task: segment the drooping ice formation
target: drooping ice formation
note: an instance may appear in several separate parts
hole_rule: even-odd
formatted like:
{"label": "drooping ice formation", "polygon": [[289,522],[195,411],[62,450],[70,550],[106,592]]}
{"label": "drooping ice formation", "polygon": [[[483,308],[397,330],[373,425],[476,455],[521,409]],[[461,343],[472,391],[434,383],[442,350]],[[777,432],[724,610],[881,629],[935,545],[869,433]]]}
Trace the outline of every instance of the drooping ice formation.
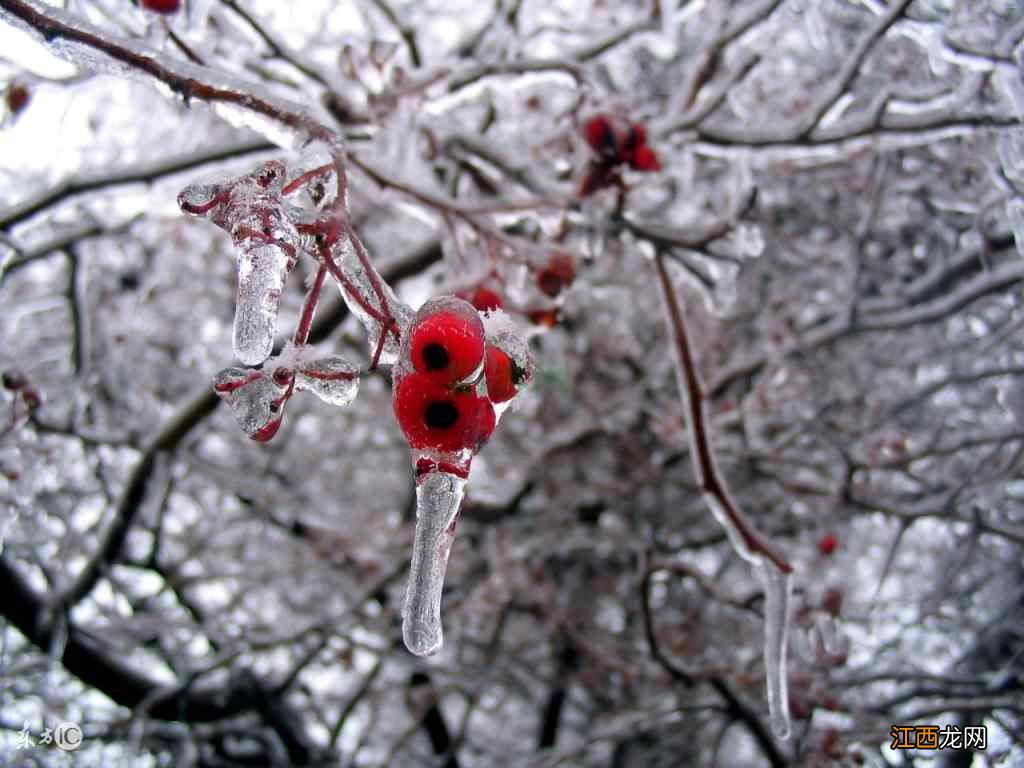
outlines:
{"label": "drooping ice formation", "polygon": [[533,367],[526,345],[509,326],[497,334],[486,333],[478,312],[470,303],[450,295],[429,300],[415,315],[404,334],[399,357],[392,371],[394,380],[393,403],[396,418],[410,446],[417,485],[417,512],[412,561],[403,614],[403,636],[409,651],[423,656],[440,651],[443,638],[440,610],[442,592],[456,522],[473,458],[490,437],[496,425],[496,411],[504,407],[531,378]]}
{"label": "drooping ice formation", "polygon": [[248,365],[259,365],[272,353],[280,298],[286,277],[296,263],[300,237],[280,198],[286,172],[284,165],[278,161],[269,161],[253,172],[234,181],[222,184],[189,186],[179,194],[179,205],[186,213],[207,218],[230,234],[237,250],[238,274],[233,342],[236,358]]}
{"label": "drooping ice formation", "polygon": [[792,588],[792,575],[783,572],[770,562],[762,560],[754,567],[762,583],[765,595],[764,614],[765,631],[764,652],[766,688],[772,731],[777,738],[785,740],[789,738],[791,731],[788,694],[787,659],[790,600]]}
{"label": "drooping ice formation", "polygon": [[453,474],[434,472],[423,476],[417,487],[417,515],[410,572],[403,611],[403,638],[408,650],[422,657],[437,652],[443,645],[443,632],[440,612],[442,591],[459,511],[464,494],[466,480]]}

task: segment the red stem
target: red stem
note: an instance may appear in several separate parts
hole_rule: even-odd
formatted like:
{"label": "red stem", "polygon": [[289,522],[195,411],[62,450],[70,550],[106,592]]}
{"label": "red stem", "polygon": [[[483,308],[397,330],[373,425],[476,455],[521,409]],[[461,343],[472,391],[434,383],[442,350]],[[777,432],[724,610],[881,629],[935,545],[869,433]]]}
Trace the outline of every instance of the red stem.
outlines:
{"label": "red stem", "polygon": [[334,170],[334,165],[330,164],[325,165],[309,170],[287,184],[282,190],[282,195],[289,195],[296,191],[304,184],[315,178],[326,174]]}
{"label": "red stem", "polygon": [[759,535],[735,504],[724,481],[719,475],[710,443],[704,409],[705,396],[699,381],[682,313],[677,296],[666,269],[662,252],[658,251],[655,258],[658,276],[666,303],[669,324],[675,343],[675,348],[682,370],[683,401],[688,410],[687,417],[690,421],[691,449],[695,458],[699,484],[702,492],[714,496],[719,502],[733,526],[739,532],[749,550],[762,554],[784,573],[791,573],[793,569],[789,562]]}
{"label": "red stem", "polygon": [[300,346],[306,343],[327,271],[327,267],[321,264],[310,287],[305,299],[299,324],[294,335],[294,345]]}

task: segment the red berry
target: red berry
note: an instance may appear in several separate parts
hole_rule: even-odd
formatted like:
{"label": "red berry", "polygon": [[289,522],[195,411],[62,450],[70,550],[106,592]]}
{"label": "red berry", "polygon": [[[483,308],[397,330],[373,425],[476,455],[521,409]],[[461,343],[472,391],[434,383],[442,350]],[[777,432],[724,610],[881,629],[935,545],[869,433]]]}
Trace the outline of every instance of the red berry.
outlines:
{"label": "red berry", "polygon": [[488,345],[487,350],[487,355],[485,371],[488,395],[492,403],[501,403],[512,399],[517,393],[517,386],[515,380],[516,367],[511,357],[499,348]]}
{"label": "red berry", "polygon": [[823,611],[834,617],[838,617],[842,611],[843,593],[838,589],[832,588],[826,591],[821,598],[820,607]]}
{"label": "red berry", "polygon": [[557,308],[552,308],[548,309],[539,309],[528,312],[527,317],[532,324],[550,328],[555,326],[559,320],[559,312]]}
{"label": "red berry", "polygon": [[[446,384],[455,384],[469,377],[482,363],[484,352],[484,330],[478,315],[471,305],[459,299],[449,298],[444,301],[450,307],[425,316],[413,328],[410,341],[410,356],[413,367],[417,372],[429,375]],[[458,304],[464,305],[465,310],[461,312]]]}
{"label": "red berry", "polygon": [[563,289],[571,285],[575,277],[575,266],[571,255],[561,252],[555,252],[551,256],[547,265],[537,275],[537,284],[542,293],[552,298],[557,297]]}
{"label": "red berry", "polygon": [[825,556],[831,555],[837,547],[838,543],[837,536],[829,534],[819,539],[817,546],[820,553]]}
{"label": "red berry", "polygon": [[19,84],[11,84],[8,88],[6,94],[6,101],[8,108],[13,115],[18,115],[27,105],[30,99],[30,92],[26,86]]}
{"label": "red berry", "polygon": [[618,142],[616,138],[616,132],[610,119],[605,115],[598,115],[584,122],[582,133],[589,146],[599,155],[610,160],[614,160],[618,153]]}
{"label": "red berry", "polygon": [[502,307],[503,303],[502,297],[496,292],[486,288],[480,287],[475,290],[471,297],[470,302],[478,311],[485,312],[493,311]]}
{"label": "red berry", "polygon": [[636,170],[647,172],[657,171],[661,169],[660,162],[655,152],[645,145],[640,145],[634,151],[630,160],[630,166]]}
{"label": "red berry", "polygon": [[150,11],[163,14],[174,14],[180,9],[180,0],[140,0],[141,7]]}
{"label": "red berry", "polygon": [[473,390],[451,391],[431,376],[419,373],[412,373],[403,377],[394,389],[393,406],[396,418],[411,447],[415,449],[433,449],[441,451],[456,451],[475,448],[480,431],[480,399]]}

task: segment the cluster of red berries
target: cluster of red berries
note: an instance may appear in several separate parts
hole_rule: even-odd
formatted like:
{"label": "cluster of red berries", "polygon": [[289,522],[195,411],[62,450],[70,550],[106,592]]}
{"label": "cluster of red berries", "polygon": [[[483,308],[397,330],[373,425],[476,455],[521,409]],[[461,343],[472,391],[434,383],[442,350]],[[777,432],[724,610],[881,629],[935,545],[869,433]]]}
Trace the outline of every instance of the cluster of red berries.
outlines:
{"label": "cluster of red berries", "polygon": [[[410,445],[415,451],[431,451],[443,454],[475,454],[491,436],[496,424],[495,405],[509,402],[532,375],[528,368],[518,364],[507,351],[486,341],[483,325],[477,312],[467,301],[454,297],[441,297],[430,302],[421,309],[409,332],[406,355],[396,368],[393,406],[397,421]],[[435,467],[429,459],[416,465],[420,474]],[[465,457],[456,456],[464,469],[455,471],[461,475],[469,467]],[[449,472],[460,463],[440,467]]]}
{"label": "cluster of red berries", "polygon": [[583,137],[596,155],[591,161],[580,188],[580,196],[586,196],[604,188],[615,186],[621,189],[624,185],[618,171],[619,166],[627,165],[634,170],[644,172],[653,172],[661,169],[660,161],[656,153],[648,146],[645,126],[640,123],[633,123],[605,114],[599,114],[585,121],[581,130]]}
{"label": "cluster of red berries", "polygon": [[[558,321],[558,309],[546,299],[556,300],[574,282],[576,275],[576,266],[574,258],[571,253],[563,251],[552,251],[544,263],[531,266],[535,284],[539,293],[546,297],[544,306],[529,306],[514,310],[522,313],[533,325],[552,327]],[[476,286],[459,293],[459,297],[469,302],[480,312],[491,312],[497,309],[511,309],[506,306],[501,290],[503,281],[495,271],[490,277]]]}

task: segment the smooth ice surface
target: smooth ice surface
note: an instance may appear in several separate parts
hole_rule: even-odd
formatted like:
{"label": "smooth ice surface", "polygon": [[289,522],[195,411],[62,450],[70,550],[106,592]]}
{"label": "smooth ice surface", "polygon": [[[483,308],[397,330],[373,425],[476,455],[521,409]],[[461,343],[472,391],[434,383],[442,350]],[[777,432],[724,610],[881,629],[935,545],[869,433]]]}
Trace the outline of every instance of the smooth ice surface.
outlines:
{"label": "smooth ice surface", "polygon": [[430,655],[440,650],[443,644],[443,635],[440,611],[442,593],[449,555],[454,536],[456,520],[464,494],[466,481],[453,475],[438,472],[426,475],[417,487],[417,516],[412,558],[403,614],[403,638],[408,650],[419,656]]}
{"label": "smooth ice surface", "polygon": [[[367,265],[360,257],[361,243],[354,243],[351,238],[341,236],[331,250],[332,257],[350,284],[373,309],[379,313],[388,306],[397,321],[400,334],[404,335],[412,320],[413,314],[412,309],[399,301],[390,287],[379,275],[366,256]],[[339,290],[350,311],[361,323],[367,331],[368,345],[371,354],[376,353],[383,325],[359,300],[346,286],[339,284]],[[399,359],[400,341],[395,334],[388,332],[378,362],[382,365],[394,365]],[[384,308],[374,284],[375,280],[384,298]]]}
{"label": "smooth ice surface", "polygon": [[233,338],[235,356],[246,365],[255,365],[264,361],[272,353],[280,298],[288,270],[288,257],[278,246],[266,245],[239,254],[238,261],[239,268]]}
{"label": "smooth ice surface", "polygon": [[750,549],[745,538],[717,497],[709,493],[703,496],[705,502],[718,522],[722,525],[734,550],[746,561],[757,566],[762,560],[762,556]]}
{"label": "smooth ice surface", "polygon": [[328,404],[343,407],[352,402],[358,393],[359,383],[359,372],[356,366],[340,356],[332,356],[309,361],[296,370],[296,389],[309,391]]}
{"label": "smooth ice surface", "polygon": [[765,591],[765,630],[764,657],[767,695],[772,731],[778,739],[788,739],[791,732],[788,695],[787,664],[787,655],[790,602],[792,587],[792,575],[784,573],[765,559],[755,566]]}
{"label": "smooth ice surface", "polygon": [[285,393],[286,387],[280,386],[270,377],[256,371],[234,367],[222,370],[214,377],[214,388],[219,397],[228,405],[239,425],[248,435],[252,435],[265,427],[276,415],[271,405]]}

